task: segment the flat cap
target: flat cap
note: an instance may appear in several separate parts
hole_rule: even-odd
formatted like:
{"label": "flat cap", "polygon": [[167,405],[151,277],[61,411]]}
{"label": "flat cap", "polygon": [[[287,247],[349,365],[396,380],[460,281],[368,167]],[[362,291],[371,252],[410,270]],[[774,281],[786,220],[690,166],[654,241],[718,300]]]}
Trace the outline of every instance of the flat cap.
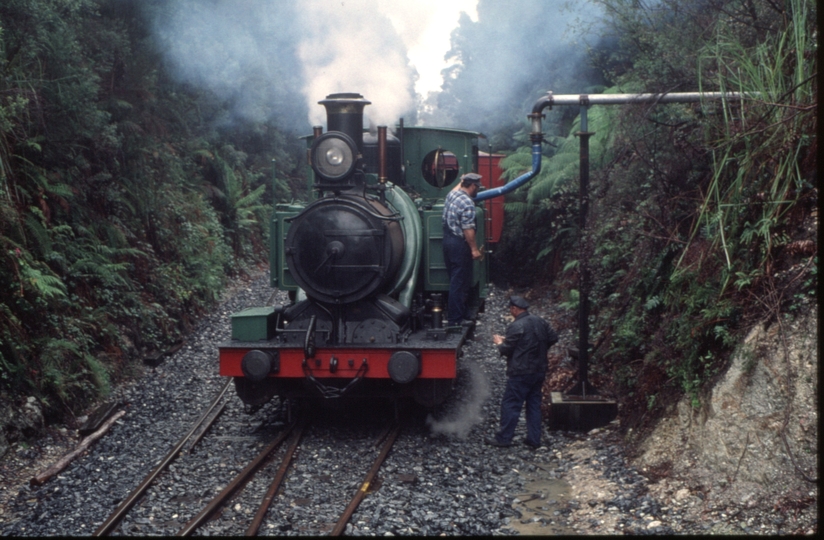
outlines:
{"label": "flat cap", "polygon": [[462,183],[473,183],[482,186],[481,181],[484,178],[480,174],[474,173],[467,173],[463,175],[462,174],[461,179]]}
{"label": "flat cap", "polygon": [[515,295],[510,297],[510,305],[523,309],[529,309],[529,304],[523,297]]}

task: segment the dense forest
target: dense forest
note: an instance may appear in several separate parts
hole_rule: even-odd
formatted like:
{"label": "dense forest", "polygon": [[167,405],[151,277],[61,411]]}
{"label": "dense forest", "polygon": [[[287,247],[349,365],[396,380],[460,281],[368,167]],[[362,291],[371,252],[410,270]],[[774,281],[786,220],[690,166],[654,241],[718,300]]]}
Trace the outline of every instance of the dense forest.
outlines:
{"label": "dense forest", "polygon": [[239,119],[228,102],[206,89],[172,78],[151,34],[148,23],[171,7],[169,2],[73,0],[11,0],[0,5],[0,283],[0,399],[17,401],[22,396],[36,396],[51,415],[77,411],[94,399],[107,394],[113,382],[132,373],[144,358],[155,357],[181,341],[197,317],[213,306],[229,282],[267,259],[267,217],[272,199],[289,199],[303,184],[297,160],[301,146],[296,138],[270,121]]}
{"label": "dense forest", "polygon": [[[526,113],[543,93],[745,91],[752,99],[675,105],[592,107],[589,113],[591,176],[588,229],[578,231],[578,115],[574,109],[547,111],[545,153],[540,176],[507,198],[507,232],[496,256],[501,280],[517,286],[551,285],[565,292],[562,305],[575,313],[582,254],[589,260],[593,379],[608,381],[634,418],[653,417],[673,395],[687,395],[700,404],[702,390],[722,371],[734,345],[755,321],[789,318],[815,302],[817,271],[817,54],[816,3],[811,0],[594,0],[590,17],[573,22],[582,37],[576,46],[562,44],[558,13],[526,0],[505,3],[479,0],[477,22],[464,16],[454,33],[443,90],[420,99],[428,113],[407,118],[484,131],[493,151],[506,152],[506,173],[511,179],[530,167]],[[265,41],[274,47],[248,80],[205,63],[202,69],[225,78],[208,81],[195,75],[200,60],[184,47],[176,57],[167,52],[186,37],[156,23],[174,20],[182,8],[196,14],[233,4],[219,1],[123,0],[4,0],[0,8],[0,402],[15,403],[34,395],[51,417],[77,413],[148,359],[174,347],[235,279],[256,271],[266,260],[270,203],[300,197],[304,188],[302,136],[310,130],[297,64],[300,58],[289,23],[297,6],[274,5],[270,15],[281,30]],[[277,104],[268,111],[254,105],[255,97]]]}

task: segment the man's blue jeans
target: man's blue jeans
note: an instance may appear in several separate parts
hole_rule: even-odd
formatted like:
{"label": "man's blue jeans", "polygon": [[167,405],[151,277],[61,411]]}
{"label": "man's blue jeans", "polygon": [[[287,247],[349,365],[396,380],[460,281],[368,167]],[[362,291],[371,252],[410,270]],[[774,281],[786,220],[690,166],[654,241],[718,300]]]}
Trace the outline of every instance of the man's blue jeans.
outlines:
{"label": "man's blue jeans", "polygon": [[505,444],[511,443],[520,416],[522,405],[526,402],[527,443],[534,446],[540,446],[541,434],[541,407],[542,395],[541,391],[545,378],[545,374],[528,374],[530,375],[512,376],[507,379],[506,387],[501,404],[501,412],[500,429],[496,436],[497,442]]}
{"label": "man's blue jeans", "polygon": [[464,237],[457,237],[444,226],[443,239],[443,252],[445,265],[450,278],[448,304],[448,326],[460,325],[463,319],[466,319],[466,298],[469,290],[473,272],[471,251]]}

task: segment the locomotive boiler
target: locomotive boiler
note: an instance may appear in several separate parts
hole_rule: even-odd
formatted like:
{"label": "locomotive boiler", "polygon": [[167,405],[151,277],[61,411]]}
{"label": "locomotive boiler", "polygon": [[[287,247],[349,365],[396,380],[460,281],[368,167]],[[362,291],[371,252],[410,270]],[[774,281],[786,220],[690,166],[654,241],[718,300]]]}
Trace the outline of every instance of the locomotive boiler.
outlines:
{"label": "locomotive boiler", "polygon": [[[404,126],[402,121],[391,131],[382,125],[373,132],[363,130],[363,110],[370,103],[357,93],[331,94],[319,103],[327,109],[327,132],[316,126],[311,136],[306,136],[312,196],[306,203],[276,204],[271,221],[270,285],[289,292],[288,304],[250,308],[232,315],[232,340],[220,345],[220,375],[234,378],[237,393],[245,404],[257,407],[277,395],[283,399],[364,397],[400,399],[410,398],[429,409],[440,404],[450,395],[458,373],[462,346],[474,329],[474,324],[448,328],[444,311],[450,282],[442,256],[442,216],[444,198],[466,172],[482,173],[486,186],[501,185],[496,156],[479,153],[479,132]],[[486,240],[486,251],[499,238],[503,213],[492,211],[490,201],[477,207],[477,238]],[[475,262],[468,304],[475,317],[481,311],[488,291],[488,258]],[[537,144],[540,165],[540,139]]]}

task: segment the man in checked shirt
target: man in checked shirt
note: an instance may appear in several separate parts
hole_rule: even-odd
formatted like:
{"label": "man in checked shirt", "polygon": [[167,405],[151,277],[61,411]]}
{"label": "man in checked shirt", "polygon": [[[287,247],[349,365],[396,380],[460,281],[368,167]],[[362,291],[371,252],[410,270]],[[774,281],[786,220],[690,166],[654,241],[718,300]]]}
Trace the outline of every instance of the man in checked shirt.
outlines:
{"label": "man in checked shirt", "polygon": [[476,243],[475,204],[472,200],[483,187],[481,183],[482,176],[473,172],[462,175],[460,185],[446,196],[443,214],[443,254],[450,281],[448,301],[448,326],[459,326],[467,319],[466,306],[466,297],[469,290],[473,271],[472,262],[483,257]]}

